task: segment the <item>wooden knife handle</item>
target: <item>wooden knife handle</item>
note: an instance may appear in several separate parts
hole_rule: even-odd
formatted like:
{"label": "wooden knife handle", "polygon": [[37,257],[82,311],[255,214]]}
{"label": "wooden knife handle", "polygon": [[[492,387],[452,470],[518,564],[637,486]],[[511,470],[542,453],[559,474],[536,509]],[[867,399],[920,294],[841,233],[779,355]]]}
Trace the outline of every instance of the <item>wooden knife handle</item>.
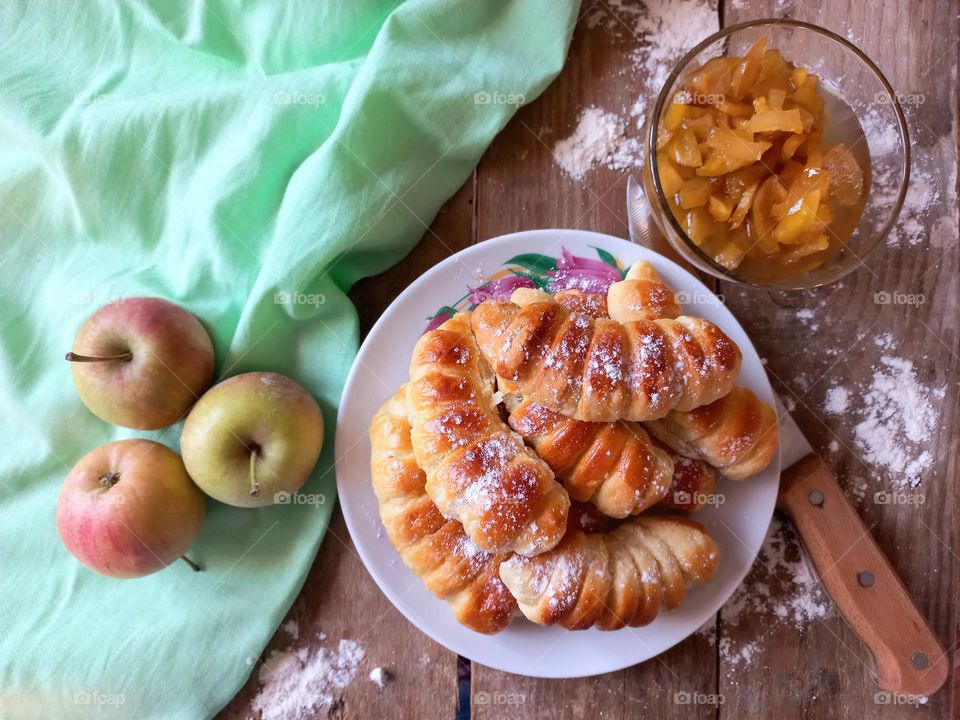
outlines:
{"label": "wooden knife handle", "polygon": [[846,497],[827,465],[816,454],[811,454],[783,472],[777,506],[792,519],[819,575],[836,606],[852,629],[873,653],[877,663],[879,687],[887,691],[908,694],[931,695],[942,686],[948,675],[948,661],[941,645],[914,604],[908,591]]}

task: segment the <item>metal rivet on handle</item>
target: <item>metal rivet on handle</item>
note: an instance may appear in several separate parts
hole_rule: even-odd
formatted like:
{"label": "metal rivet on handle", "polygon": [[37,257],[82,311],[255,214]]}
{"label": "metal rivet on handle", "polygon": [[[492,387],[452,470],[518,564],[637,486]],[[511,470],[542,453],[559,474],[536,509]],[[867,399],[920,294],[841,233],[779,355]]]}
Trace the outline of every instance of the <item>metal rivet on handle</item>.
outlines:
{"label": "metal rivet on handle", "polygon": [[911,660],[912,664],[915,669],[921,670],[927,667],[929,663],[928,657],[925,653],[921,652],[917,652],[912,655]]}
{"label": "metal rivet on handle", "polygon": [[873,586],[875,582],[875,577],[871,572],[867,571],[863,571],[858,574],[857,578],[859,583],[862,587],[868,588]]}
{"label": "metal rivet on handle", "polygon": [[810,503],[815,506],[822,507],[824,503],[825,499],[824,494],[818,490],[814,490],[809,494],[808,498]]}

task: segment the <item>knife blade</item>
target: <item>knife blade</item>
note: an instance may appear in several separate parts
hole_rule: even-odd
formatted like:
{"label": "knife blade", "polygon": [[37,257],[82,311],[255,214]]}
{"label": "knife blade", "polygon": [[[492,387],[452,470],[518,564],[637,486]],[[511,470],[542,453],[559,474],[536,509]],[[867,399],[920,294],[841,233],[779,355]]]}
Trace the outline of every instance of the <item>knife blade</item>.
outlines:
{"label": "knife blade", "polygon": [[802,432],[778,395],[775,395],[775,405],[780,425],[779,429],[781,460],[781,468],[789,468],[803,458],[814,453],[813,448]]}
{"label": "knife blade", "polygon": [[942,686],[949,674],[947,657],[942,646],[915,605],[909,592],[847,498],[828,466],[815,452],[791,415],[777,397],[782,472],[777,505],[793,522],[816,571],[840,613],[874,656],[878,685],[885,691],[921,696],[930,695]]}
{"label": "knife blade", "polygon": [[651,247],[651,231],[650,224],[652,220],[651,210],[642,186],[631,173],[627,180],[627,195],[626,200],[629,232],[631,242],[647,247]]}

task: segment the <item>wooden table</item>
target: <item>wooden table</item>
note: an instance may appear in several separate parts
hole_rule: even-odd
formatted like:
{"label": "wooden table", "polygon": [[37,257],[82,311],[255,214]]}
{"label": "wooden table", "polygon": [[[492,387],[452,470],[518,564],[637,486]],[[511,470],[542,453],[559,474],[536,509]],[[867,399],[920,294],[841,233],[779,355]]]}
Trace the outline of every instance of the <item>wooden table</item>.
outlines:
{"label": "wooden table", "polygon": [[[856,455],[852,420],[822,412],[826,387],[862,379],[878,360],[875,350],[857,331],[890,332],[925,381],[947,386],[939,426],[928,448],[936,463],[923,479],[923,505],[876,504],[869,495],[858,504],[859,512],[907,585],[935,632],[954,657],[958,568],[956,516],[958,359],[958,267],[957,210],[947,186],[956,182],[957,6],[948,0],[825,1],[732,0],[719,7],[719,23],[727,25],[759,17],[786,16],[818,23],[850,38],[876,60],[898,91],[925,99],[907,108],[915,148],[925,148],[928,168],[942,187],[933,239],[912,246],[880,248],[871,258],[869,271],[861,269],[840,284],[817,291],[776,295],[718,283],[714,286],[751,335],[781,393],[796,403],[795,417],[816,448],[824,453],[843,483],[862,476],[882,490],[883,475]],[[920,706],[897,704],[877,697],[866,652],[835,611],[798,627],[747,612],[734,627],[720,615],[713,629],[691,637],[659,658],[619,672],[582,680],[552,681],[513,676],[474,664],[459,716],[477,718],[876,718],[953,717],[954,682]],[[625,172],[599,167],[582,182],[569,180],[551,158],[550,147],[573,130],[580,112],[590,104],[616,111],[632,106],[643,84],[628,56],[643,45],[619,5],[611,0],[585,0],[564,72],[539,99],[522,108],[486,153],[472,178],[445,206],[414,251],[391,271],[358,284],[353,293],[365,332],[408,282],[453,252],[490,237],[532,227],[583,228],[625,237]],[[458,657],[421,634],[388,602],[365,571],[338,510],[309,577],[289,616],[299,623],[302,637],[354,638],[364,646],[368,661],[334,706],[317,717],[395,718],[456,718],[458,711]],[[220,717],[246,719],[257,684],[254,676]],[[924,294],[924,305],[877,305],[872,298],[877,291]],[[678,704],[675,692],[723,696],[723,704]],[[365,677],[373,665],[386,667],[391,677],[382,691]],[[796,311],[816,307],[827,314],[816,330]],[[787,582],[770,585],[771,593],[788,601],[796,588]],[[729,660],[748,644],[753,651],[747,664]],[[510,705],[490,702],[498,693],[513,693]],[[281,633],[266,651],[284,646],[290,639]],[[843,350],[836,358],[825,351],[832,346]]]}

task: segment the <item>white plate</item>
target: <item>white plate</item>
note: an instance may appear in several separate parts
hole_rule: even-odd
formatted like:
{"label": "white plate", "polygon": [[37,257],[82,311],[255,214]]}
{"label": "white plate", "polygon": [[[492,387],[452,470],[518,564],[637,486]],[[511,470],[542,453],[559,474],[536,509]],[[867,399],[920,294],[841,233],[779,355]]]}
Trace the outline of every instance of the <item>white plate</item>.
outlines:
{"label": "white plate", "polygon": [[716,613],[744,578],[759,551],[774,509],[779,477],[779,457],[761,474],[741,483],[721,479],[718,489],[726,502],[695,514],[696,519],[705,524],[721,548],[721,561],[715,578],[705,586],[693,589],[678,610],[661,615],[649,626],[609,632],[594,630],[571,632],[557,627],[541,628],[519,616],[507,629],[493,636],[480,635],[458,624],[446,603],[430,594],[419,579],[405,567],[388,540],[379,519],[377,501],[371,486],[368,429],[373,414],[408,378],[408,363],[415,343],[424,330],[428,318],[478,284],[477,275],[488,276],[503,270],[505,261],[523,252],[560,256],[561,247],[580,257],[598,258],[597,247],[614,255],[625,267],[640,258],[652,262],[667,284],[686,294],[686,312],[717,323],[739,346],[744,357],[739,382],[751,388],[772,407],[775,398],[760,360],[747,335],[727,308],[695,277],[667,259],[647,249],[607,235],[575,230],[536,230],[511,234],[482,242],[444,260],[410,285],[383,314],[363,343],[346,384],[339,410],[335,443],[337,482],[340,501],[352,539],[369,572],[392,603],[419,629],[450,650],[492,668],[528,676],[562,678],[586,676],[618,670],[652,658],[692,634]]}

